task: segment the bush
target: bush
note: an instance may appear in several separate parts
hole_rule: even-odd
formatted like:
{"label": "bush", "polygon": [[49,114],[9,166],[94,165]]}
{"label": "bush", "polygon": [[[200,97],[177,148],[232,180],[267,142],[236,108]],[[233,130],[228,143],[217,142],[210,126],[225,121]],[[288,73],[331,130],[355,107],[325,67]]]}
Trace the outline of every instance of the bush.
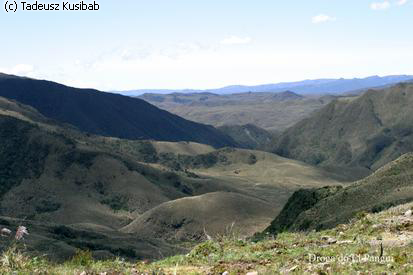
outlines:
{"label": "bush", "polygon": [[189,257],[195,258],[206,257],[210,256],[213,254],[217,255],[218,254],[222,252],[220,247],[219,244],[210,240],[200,244],[197,246],[190,252]]}
{"label": "bush", "polygon": [[112,210],[117,211],[123,210],[127,211],[129,210],[128,203],[128,198],[127,198],[124,196],[119,195],[115,195],[113,196],[102,200],[101,203],[104,204],[108,205]]}
{"label": "bush", "polygon": [[82,250],[78,249],[73,257],[69,263],[70,264],[76,266],[90,267],[93,263],[94,262],[92,254],[92,252],[88,250]]}

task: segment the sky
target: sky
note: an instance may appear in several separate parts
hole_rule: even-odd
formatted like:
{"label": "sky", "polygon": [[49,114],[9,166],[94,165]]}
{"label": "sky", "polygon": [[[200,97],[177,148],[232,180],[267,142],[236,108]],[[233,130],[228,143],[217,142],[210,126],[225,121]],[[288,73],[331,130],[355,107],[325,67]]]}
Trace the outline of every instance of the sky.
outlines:
{"label": "sky", "polygon": [[[14,13],[5,11],[4,0],[0,13],[0,72],[50,80],[76,87],[100,89],[104,91],[146,89],[204,89],[217,88],[229,85],[252,85],[322,78],[349,78],[376,75],[413,74],[413,37],[410,32],[413,25],[413,0],[292,0],[288,1],[274,0],[107,0],[96,1],[101,8],[97,11],[21,11],[21,1],[16,0],[20,8]],[[63,3],[58,0],[37,0],[38,3]],[[30,4],[36,1],[26,0]],[[87,4],[93,1],[83,0]]]}

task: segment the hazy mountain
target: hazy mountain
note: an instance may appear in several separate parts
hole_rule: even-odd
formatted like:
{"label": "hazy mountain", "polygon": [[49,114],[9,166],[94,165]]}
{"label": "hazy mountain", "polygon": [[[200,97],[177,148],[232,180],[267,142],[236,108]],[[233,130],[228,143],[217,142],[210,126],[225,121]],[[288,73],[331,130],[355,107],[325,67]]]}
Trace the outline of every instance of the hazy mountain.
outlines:
{"label": "hazy mountain", "polygon": [[300,190],[294,193],[280,214],[265,231],[272,233],[277,233],[285,231],[301,231],[306,230],[331,228],[339,224],[347,223],[359,213],[364,212],[379,212],[393,206],[413,201],[413,154],[409,153],[390,163],[381,168],[372,175],[345,188],[326,188],[311,190]]}
{"label": "hazy mountain", "polygon": [[[403,154],[413,150],[413,84],[406,83],[380,90],[371,90],[358,97],[340,98],[332,102],[310,117],[303,120],[284,132],[278,139],[274,151],[284,156],[304,161],[308,163],[340,169],[345,168],[354,168],[353,172],[354,176],[359,177],[373,171]],[[357,169],[360,174],[356,173]]]}
{"label": "hazy mountain", "polygon": [[335,96],[306,96],[299,95],[293,92],[284,90],[278,93],[245,93],[225,95],[221,95],[210,93],[177,93],[165,95],[157,94],[145,94],[139,97],[158,107],[166,110],[188,119],[202,123],[210,124],[218,127],[228,125],[241,125],[252,124],[271,132],[284,130],[307,116],[315,110],[318,110],[335,98]]}
{"label": "hazy mountain", "polygon": [[96,90],[71,88],[54,82],[4,75],[0,75],[0,96],[18,101],[22,103],[33,107],[46,117],[71,124],[83,131],[101,135],[132,139],[150,139],[168,141],[194,141],[219,147],[235,145],[234,141],[211,126],[201,124],[189,121],[160,109],[140,99],[102,92]]}
{"label": "hazy mountain", "polygon": [[373,76],[365,78],[342,79],[325,79],[307,80],[296,82],[290,82],[252,86],[233,85],[217,89],[196,90],[192,89],[177,90],[165,89],[146,89],[120,92],[125,95],[135,96],[147,93],[163,94],[180,93],[201,93],[206,92],[218,94],[228,94],[252,92],[281,92],[286,90],[290,90],[299,94],[339,94],[355,90],[378,87],[386,85],[394,84],[405,81],[412,80],[413,76],[405,75],[396,75],[394,76],[386,76],[382,77],[378,76]]}

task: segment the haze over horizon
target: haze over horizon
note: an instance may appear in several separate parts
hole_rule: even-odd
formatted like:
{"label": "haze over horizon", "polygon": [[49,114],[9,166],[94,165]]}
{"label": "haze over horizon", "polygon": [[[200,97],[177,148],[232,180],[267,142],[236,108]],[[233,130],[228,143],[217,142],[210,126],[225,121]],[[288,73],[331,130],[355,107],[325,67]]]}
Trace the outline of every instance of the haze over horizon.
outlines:
{"label": "haze over horizon", "polygon": [[232,85],[254,85],[324,78],[361,78],[373,75],[413,75],[411,65],[413,61],[413,38],[407,35],[406,27],[412,24],[413,1],[397,0],[388,1],[374,0],[332,2],[320,0],[312,1],[277,2],[268,0],[256,1],[203,1],[191,2],[182,0],[172,1],[124,1],[120,4],[112,1],[100,0],[100,11],[88,12],[18,12],[14,14],[3,13],[0,22],[3,27],[3,36],[12,41],[0,45],[1,57],[0,72],[50,80],[76,87],[96,88],[102,90],[171,89],[210,89]]}

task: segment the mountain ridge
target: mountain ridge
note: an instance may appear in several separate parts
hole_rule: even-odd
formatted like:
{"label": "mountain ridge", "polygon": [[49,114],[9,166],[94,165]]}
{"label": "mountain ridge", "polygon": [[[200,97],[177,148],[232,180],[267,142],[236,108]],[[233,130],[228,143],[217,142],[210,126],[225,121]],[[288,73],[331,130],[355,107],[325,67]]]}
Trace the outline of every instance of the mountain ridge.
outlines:
{"label": "mountain ridge", "polygon": [[370,90],[357,97],[343,97],[333,101],[309,117],[304,119],[282,133],[274,144],[273,152],[289,158],[298,159],[314,165],[329,166],[339,169],[346,168],[355,168],[361,171],[361,175],[366,175],[403,154],[413,150],[413,83],[402,83],[388,88],[377,90]]}
{"label": "mountain ridge", "polygon": [[150,139],[166,141],[193,141],[212,145],[217,147],[234,146],[235,142],[210,125],[205,125],[187,120],[156,107],[140,99],[128,97],[116,94],[106,93],[91,89],[79,89],[66,86],[58,83],[42,80],[38,80],[7,75],[1,75],[0,80],[0,96],[31,106],[47,117],[55,120],[73,125],[83,131],[99,135],[133,139]]}
{"label": "mountain ridge", "polygon": [[168,94],[175,93],[204,93],[206,92],[218,94],[228,94],[252,92],[280,92],[284,90],[291,90],[299,94],[339,94],[365,88],[373,88],[396,83],[412,80],[413,76],[409,75],[391,75],[389,76],[373,76],[362,78],[357,78],[349,79],[339,78],[306,80],[294,82],[284,82],[272,84],[265,84],[252,86],[238,85],[232,85],[214,89],[144,89],[118,92],[122,94],[132,96],[136,96],[148,93]]}

